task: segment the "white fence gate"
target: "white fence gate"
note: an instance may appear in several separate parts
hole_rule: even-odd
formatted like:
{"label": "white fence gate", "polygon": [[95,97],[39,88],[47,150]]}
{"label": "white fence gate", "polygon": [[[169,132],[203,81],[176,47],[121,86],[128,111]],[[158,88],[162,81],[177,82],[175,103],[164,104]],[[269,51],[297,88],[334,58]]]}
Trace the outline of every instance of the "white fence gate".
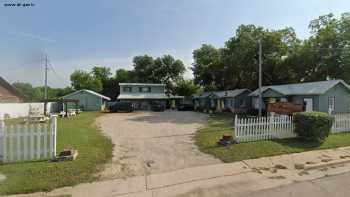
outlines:
{"label": "white fence gate", "polygon": [[[298,136],[294,132],[294,128],[293,121],[292,117],[284,116],[257,117],[249,118],[238,118],[236,115],[235,120],[235,126],[234,135],[236,139],[240,142],[244,142],[264,140],[273,139],[292,138]],[[331,133],[335,133],[350,132],[350,113],[345,113],[343,114],[337,114],[331,115],[335,118],[331,129]]]}
{"label": "white fence gate", "polygon": [[51,159],[56,156],[56,149],[57,117],[53,116],[49,122],[50,123],[42,124],[38,123],[32,124],[19,124],[9,125],[5,124],[3,120],[0,120],[0,160],[3,162],[13,162],[33,160],[40,160]]}

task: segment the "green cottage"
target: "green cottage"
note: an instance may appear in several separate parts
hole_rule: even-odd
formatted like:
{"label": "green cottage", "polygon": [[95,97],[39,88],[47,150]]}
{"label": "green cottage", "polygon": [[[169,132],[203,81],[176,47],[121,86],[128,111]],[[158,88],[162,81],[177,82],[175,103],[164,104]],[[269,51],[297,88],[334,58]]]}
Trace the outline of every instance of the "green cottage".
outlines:
{"label": "green cottage", "polygon": [[[75,99],[79,100],[79,105],[78,103],[79,108],[83,111],[100,111],[105,107],[106,103],[106,102],[111,100],[110,98],[100,94],[91,90],[82,89],[84,90],[79,90],[70,94],[66,95],[61,98],[66,99]],[[68,104],[68,109],[75,109],[75,105],[71,103]]]}

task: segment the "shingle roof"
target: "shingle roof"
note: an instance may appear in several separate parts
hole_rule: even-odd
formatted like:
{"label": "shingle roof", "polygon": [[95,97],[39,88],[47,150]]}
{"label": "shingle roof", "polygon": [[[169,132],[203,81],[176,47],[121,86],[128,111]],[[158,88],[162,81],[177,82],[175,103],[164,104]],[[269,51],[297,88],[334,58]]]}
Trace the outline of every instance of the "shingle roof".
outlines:
{"label": "shingle roof", "polygon": [[81,92],[85,92],[96,96],[99,97],[100,97],[107,100],[112,100],[108,97],[93,91],[92,90],[82,89],[83,90],[79,90],[75,92],[68,94],[64,96],[63,95],[63,99],[65,97],[74,95]]}
{"label": "shingle roof", "polygon": [[211,95],[214,95],[220,98],[231,97],[235,97],[242,93],[246,91],[251,91],[248,89],[236,89],[234,90],[219,91],[205,92],[201,93],[203,94],[196,94],[191,97],[196,98],[203,98],[207,97]]}
{"label": "shingle roof", "polygon": [[235,97],[242,93],[246,91],[250,91],[249,92],[251,91],[247,89],[237,89],[233,90],[221,91],[211,92],[215,95],[220,98]]}
{"label": "shingle roof", "polygon": [[212,92],[204,92],[200,94],[196,94],[195,96],[192,97],[195,98],[204,98],[210,95]]}
{"label": "shingle roof", "polygon": [[[280,85],[266,86],[262,87],[262,92],[263,92],[269,89],[276,91],[282,94],[283,95],[318,95],[323,94],[331,88],[340,83],[342,84],[349,89],[350,89],[349,85],[347,84],[342,80],[330,80],[328,81],[309,82],[303,83],[290,84]],[[259,92],[258,88],[248,96],[258,96]]]}

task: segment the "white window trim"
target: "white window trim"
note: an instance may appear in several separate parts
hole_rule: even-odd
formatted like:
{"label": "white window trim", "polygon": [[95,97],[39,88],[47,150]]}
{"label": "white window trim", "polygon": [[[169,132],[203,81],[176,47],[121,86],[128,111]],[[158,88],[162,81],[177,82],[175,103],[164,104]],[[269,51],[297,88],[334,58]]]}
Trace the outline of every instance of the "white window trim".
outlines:
{"label": "white window trim", "polygon": [[328,98],[328,109],[331,113],[332,112],[335,110],[335,96],[331,96],[329,97]]}

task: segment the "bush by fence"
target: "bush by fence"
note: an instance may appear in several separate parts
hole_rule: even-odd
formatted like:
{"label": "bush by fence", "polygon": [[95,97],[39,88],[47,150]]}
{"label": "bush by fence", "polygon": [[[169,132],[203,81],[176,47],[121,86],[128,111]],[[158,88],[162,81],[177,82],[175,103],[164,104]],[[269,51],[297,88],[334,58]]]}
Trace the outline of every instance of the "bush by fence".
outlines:
{"label": "bush by fence", "polygon": [[330,133],[334,119],[332,116],[322,112],[298,112],[293,114],[293,122],[295,127],[294,132],[296,132],[298,136],[304,139],[304,140],[322,142],[326,139]]}

